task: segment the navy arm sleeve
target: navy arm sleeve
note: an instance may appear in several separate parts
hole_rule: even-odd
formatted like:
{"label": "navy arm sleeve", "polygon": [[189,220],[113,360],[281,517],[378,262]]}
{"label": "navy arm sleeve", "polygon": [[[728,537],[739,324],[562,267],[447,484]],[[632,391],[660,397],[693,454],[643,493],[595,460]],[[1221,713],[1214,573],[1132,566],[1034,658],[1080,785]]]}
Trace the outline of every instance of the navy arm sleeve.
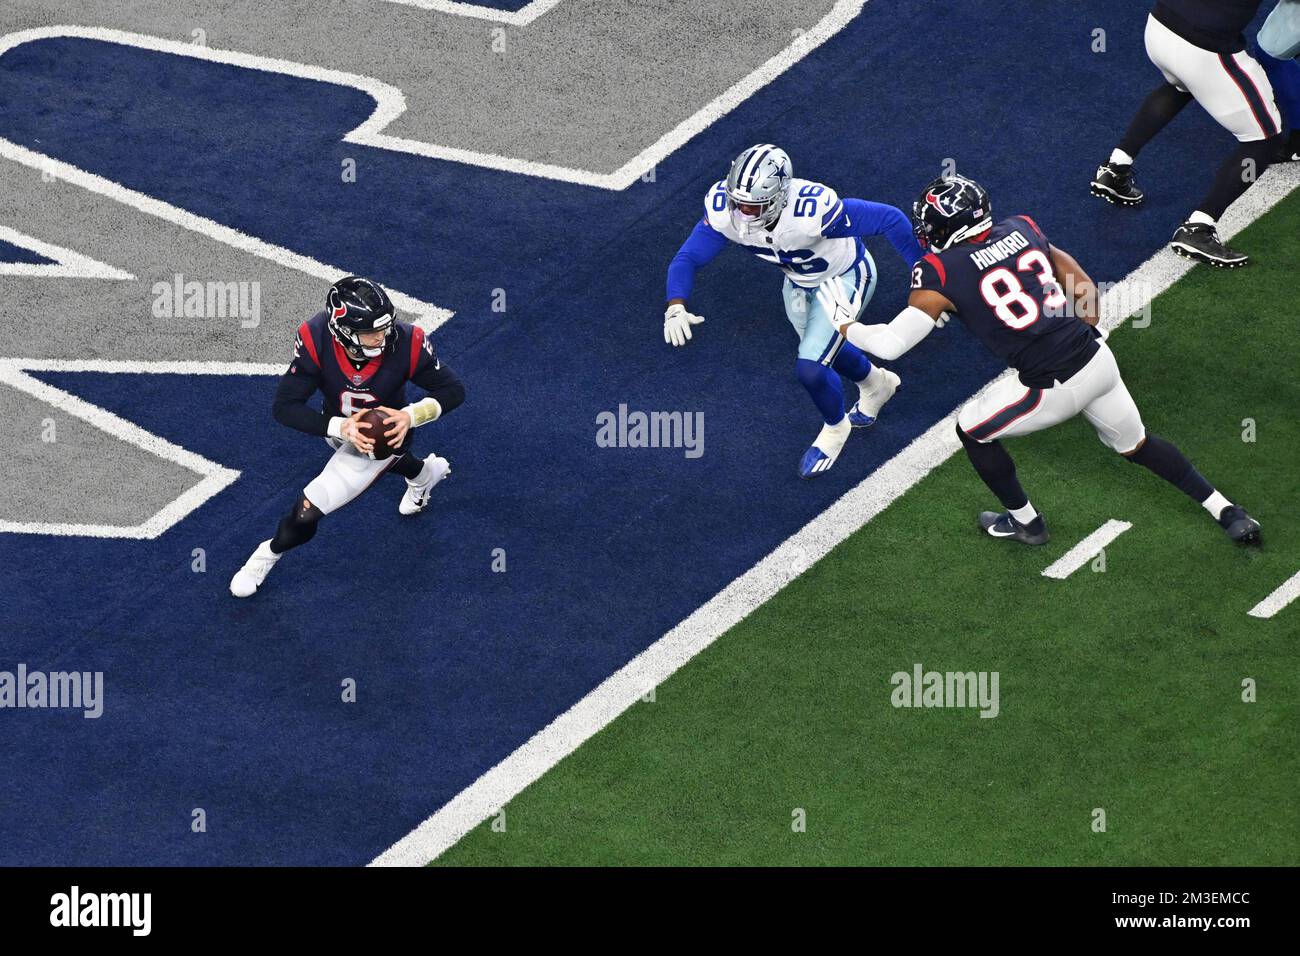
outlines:
{"label": "navy arm sleeve", "polygon": [[923,253],[915,237],[908,217],[899,209],[891,205],[856,199],[848,198],[842,200],[842,211],[823,227],[823,235],[827,238],[868,237],[882,235],[894,246],[910,268],[922,257]]}
{"label": "navy arm sleeve", "polygon": [[716,257],[727,244],[727,238],[712,228],[703,218],[696,226],[670,263],[667,275],[667,299],[688,299],[691,293],[696,271]]}
{"label": "navy arm sleeve", "polygon": [[439,363],[429,363],[418,368],[411,378],[412,382],[437,401],[444,415],[463,403],[465,396],[464,385],[455,372],[448,367]]}
{"label": "navy arm sleeve", "polygon": [[307,405],[307,401],[316,390],[318,383],[315,378],[288,370],[282,377],[278,385],[273,405],[273,415],[276,421],[283,425],[311,435],[322,437],[327,436],[329,416]]}

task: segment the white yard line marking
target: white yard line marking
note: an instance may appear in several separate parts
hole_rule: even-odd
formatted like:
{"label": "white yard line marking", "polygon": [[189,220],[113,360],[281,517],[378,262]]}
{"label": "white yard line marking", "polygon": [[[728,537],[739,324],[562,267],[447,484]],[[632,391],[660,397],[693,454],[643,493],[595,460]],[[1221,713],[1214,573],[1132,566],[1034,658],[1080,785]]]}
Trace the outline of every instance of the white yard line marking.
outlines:
{"label": "white yard line marking", "polygon": [[533,0],[516,11],[499,10],[471,3],[454,0],[384,0],[387,2],[466,17],[486,20],[512,26],[526,26],[534,21],[559,4],[562,0]]}
{"label": "white yard line marking", "polygon": [[1114,519],[1110,519],[1098,529],[1083,539],[1043,571],[1043,576],[1060,580],[1064,580],[1093,558],[1120,535],[1132,527],[1131,523]]}
{"label": "white yard line marking", "polygon": [[1274,616],[1300,596],[1300,570],[1247,612],[1251,616],[1262,619],[1268,619]]}
{"label": "white yard line marking", "polygon": [[0,224],[0,240],[36,253],[54,262],[41,264],[0,262],[0,275],[60,278],[85,278],[122,281],[130,281],[136,279],[134,275],[69,249],[39,240]]}
{"label": "white yard line marking", "polygon": [[155,538],[238,478],[241,472],[220,465],[151,433],[100,407],[30,376],[14,360],[0,360],[0,382],[50,404],[53,408],[80,419],[117,439],[198,474],[201,480],[140,525],[124,526],[0,521],[0,533],[12,533],[148,539]]}
{"label": "white yard line marking", "polygon": [[626,188],[700,132],[721,118],[844,28],[863,8],[868,0],[837,0],[833,8],[812,28],[794,38],[789,45],[668,132],[613,173],[602,173],[395,137],[382,132],[408,108],[402,90],[375,78],[321,67],[106,28],[61,25],[18,31],[0,38],[0,56],[19,45],[40,40],[63,37],[97,40],[267,72],[278,73],[362,90],[376,101],[376,109],[361,125],[344,136],[346,142],[504,171],[618,191]]}
{"label": "white yard line marking", "polygon": [[[0,137],[0,156],[31,168],[223,244],[282,266],[331,282],[349,273],[344,269],[329,265],[253,237],[247,234],[125,187],[113,181],[28,149]],[[415,324],[432,332],[450,319],[455,313],[387,287],[391,299],[398,309],[411,315]]]}
{"label": "white yard line marking", "polygon": [[[957,451],[956,409],[665,635],[484,774],[372,862],[372,866],[418,866],[435,859],[618,716],[831,550],[835,545],[866,524]],[[1103,296],[1101,326],[1108,331],[1116,328],[1189,271],[1194,266],[1165,247]],[[1226,240],[1258,218],[1300,184],[1300,168],[1274,166],[1238,201],[1220,223],[1220,236]],[[1009,371],[988,384],[986,389],[1010,375]],[[1117,310],[1121,303],[1128,309],[1121,315]]]}

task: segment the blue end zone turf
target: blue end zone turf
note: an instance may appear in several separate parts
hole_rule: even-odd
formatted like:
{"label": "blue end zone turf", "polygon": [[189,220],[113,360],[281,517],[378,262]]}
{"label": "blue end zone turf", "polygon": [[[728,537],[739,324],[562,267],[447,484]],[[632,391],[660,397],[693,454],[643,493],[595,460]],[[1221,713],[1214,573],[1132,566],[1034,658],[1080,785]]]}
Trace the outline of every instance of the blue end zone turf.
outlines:
{"label": "blue end zone turf", "polygon": [[[1126,0],[1086,5],[985,3],[946,8],[920,31],[915,4],[873,2],[843,33],[659,165],[655,181],[614,193],[340,143],[374,106],[359,91],[90,41],[53,39],[20,47],[0,58],[0,135],[281,246],[361,272],[458,313],[435,337],[442,356],[468,383],[467,405],[417,435],[416,451],[446,454],[455,470],[420,520],[399,520],[400,480],[388,477],[279,565],[264,592],[243,603],[227,595],[227,580],[326,460],[325,444],[276,426],[269,414],[274,378],[44,374],[40,376],[244,475],[156,542],[4,537],[6,663],[107,672],[105,717],[31,713],[0,755],[0,864],[364,864],[748,568],[1001,370],[955,322],[896,364],[907,386],[866,436],[854,435],[832,473],[800,482],[795,465],[821,424],[794,376],[795,338],[782,312],[778,272],[732,249],[701,274],[692,306],[708,318],[688,348],[672,350],[661,339],[664,269],[734,154],[757,140],[784,144],[800,176],[828,182],[843,194],[907,205],[946,157],[989,187],[998,216],[1026,212],[1100,280],[1118,280],[1161,246],[1209,181],[1205,150],[1232,143],[1201,111],[1191,110],[1143,156],[1160,174],[1143,209],[1122,212],[1088,197],[1088,179],[1121,133],[1127,114],[1159,79],[1142,52],[1143,11]],[[597,447],[595,416],[618,408],[704,412],[705,454]],[[906,300],[904,266],[887,243],[872,245],[882,279],[866,320],[890,319]],[[355,157],[362,175],[345,185],[338,174],[342,158]],[[1109,53],[1091,53],[1091,29],[1106,26]],[[357,680],[360,704],[338,702],[344,678]],[[207,810],[208,833],[189,832],[192,808]],[[190,572],[193,548],[207,549],[207,573]],[[507,290],[508,312],[490,310],[495,288]],[[495,548],[507,553],[506,574],[489,570]]]}
{"label": "blue end zone turf", "polygon": [[0,240],[0,263],[25,264],[50,264],[54,261],[31,250]]}

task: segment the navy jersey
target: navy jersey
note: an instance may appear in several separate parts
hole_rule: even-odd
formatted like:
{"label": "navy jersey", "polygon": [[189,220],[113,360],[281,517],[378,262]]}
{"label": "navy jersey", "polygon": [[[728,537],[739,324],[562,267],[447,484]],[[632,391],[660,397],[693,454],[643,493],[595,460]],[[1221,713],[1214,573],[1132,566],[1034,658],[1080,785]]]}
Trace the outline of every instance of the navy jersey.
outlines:
{"label": "navy jersey", "polygon": [[1262,0],[1157,0],[1152,12],[1154,18],[1184,39],[1203,49],[1219,53],[1231,54],[1245,50],[1244,30],[1254,18],[1262,4]]}
{"label": "navy jersey", "polygon": [[954,304],[958,318],[982,343],[1020,373],[1020,380],[1028,387],[1046,388],[1071,376],[1097,352],[1097,330],[1068,312],[1066,297],[1054,275],[1048,240],[1029,216],[1015,216],[995,224],[981,240],[959,243],[943,252],[927,254],[913,269],[911,288],[937,291]]}
{"label": "navy jersey", "polygon": [[327,314],[322,310],[298,328],[294,356],[287,373],[313,380],[323,395],[325,412],[329,416],[348,417],[363,409],[381,406],[400,408],[406,404],[406,383],[429,367],[437,367],[438,361],[432,343],[421,328],[396,322],[384,353],[357,367],[329,331]]}

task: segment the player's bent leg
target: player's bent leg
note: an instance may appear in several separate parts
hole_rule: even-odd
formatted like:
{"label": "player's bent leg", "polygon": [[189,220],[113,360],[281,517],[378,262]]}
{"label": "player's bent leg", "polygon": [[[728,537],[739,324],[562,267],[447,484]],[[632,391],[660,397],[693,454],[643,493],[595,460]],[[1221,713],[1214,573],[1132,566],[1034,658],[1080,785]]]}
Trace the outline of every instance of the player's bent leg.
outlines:
{"label": "player's bent leg", "polygon": [[231,593],[238,597],[248,597],[257,591],[283,553],[308,541],[315,535],[318,522],[325,515],[305,496],[298,499],[290,513],[282,519],[273,538],[262,542],[233,578],[230,584]]}
{"label": "player's bent leg", "polygon": [[1113,384],[1106,392],[1091,401],[1083,410],[1083,414],[1094,427],[1101,441],[1131,461],[1141,465],[1171,484],[1203,507],[1236,542],[1249,543],[1259,541],[1260,525],[1244,509],[1232,503],[1212,486],[1173,443],[1146,431],[1139,412],[1107,348],[1108,365],[1114,367]]}
{"label": "player's bent leg", "polygon": [[844,411],[842,386],[838,375],[829,365],[799,357],[796,363],[796,374],[823,416],[826,424],[800,461],[799,473],[802,478],[811,478],[831,470],[852,430],[847,416]]}
{"label": "player's bent leg", "polygon": [[1135,449],[1123,454],[1129,460],[1141,465],[1168,482],[1198,503],[1215,519],[1231,539],[1239,543],[1251,544],[1260,542],[1260,524],[1242,507],[1231,502],[1211,485],[1174,444],[1155,434],[1148,433]]}
{"label": "player's bent leg", "polygon": [[862,428],[874,424],[881,408],[890,399],[901,384],[901,380],[895,372],[873,365],[868,356],[855,346],[846,341],[842,345],[833,365],[835,371],[858,384],[859,398],[847,412],[851,427]]}
{"label": "player's bent leg", "polygon": [[1043,516],[1034,509],[1019,481],[1014,461],[1000,442],[996,440],[982,442],[972,438],[958,422],[957,434],[976,472],[1005,508],[1004,512],[981,511],[978,519],[982,528],[992,537],[1007,538],[1034,545],[1046,544],[1050,537]]}
{"label": "player's bent leg", "polygon": [[1107,161],[1099,167],[1090,185],[1092,194],[1114,204],[1125,206],[1138,206],[1144,201],[1144,194],[1133,178],[1133,164],[1141,149],[1193,100],[1192,94],[1167,81],[1150,94],[1136,113],[1118,146]]}

